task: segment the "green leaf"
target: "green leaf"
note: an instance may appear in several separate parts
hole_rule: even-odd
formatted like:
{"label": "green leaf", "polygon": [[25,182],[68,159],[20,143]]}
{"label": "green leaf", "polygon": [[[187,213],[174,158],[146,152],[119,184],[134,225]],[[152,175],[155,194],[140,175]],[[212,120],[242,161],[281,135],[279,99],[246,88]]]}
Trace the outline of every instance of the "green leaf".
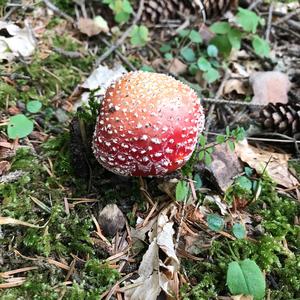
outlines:
{"label": "green leaf", "polygon": [[199,152],[198,160],[199,158],[199,160],[203,160],[205,154],[205,150],[204,152],[203,150]]}
{"label": "green leaf", "polygon": [[155,72],[155,69],[153,67],[146,65],[144,65],[139,69],[146,72]]}
{"label": "green leaf", "polygon": [[201,178],[199,174],[197,174],[199,173],[195,174],[194,179],[195,183],[194,184],[195,190],[198,190],[202,187],[203,183]]}
{"label": "green leaf", "polygon": [[169,52],[172,48],[170,47],[172,46],[168,44],[164,44],[159,48],[160,52],[164,53]]}
{"label": "green leaf", "polygon": [[257,265],[254,261],[249,259],[244,260],[239,262],[233,262],[229,263],[227,273],[227,284],[231,293],[234,295],[238,295],[242,294],[246,295],[250,295],[254,297],[254,300],[260,300],[264,298],[266,285],[264,277],[261,271]]}
{"label": "green leaf", "polygon": [[244,170],[245,174],[249,177],[253,175],[253,169],[249,167],[245,167]]}
{"label": "green leaf", "polygon": [[269,43],[265,40],[261,38],[257,35],[254,35],[252,38],[252,46],[256,54],[262,57],[269,57],[270,53],[270,48]]}
{"label": "green leaf", "polygon": [[195,75],[197,73],[198,69],[198,67],[196,63],[192,63],[190,64],[189,65],[189,69],[188,67],[189,72],[191,75]]}
{"label": "green leaf", "polygon": [[189,35],[189,39],[192,41],[190,42],[197,43],[202,43],[202,38],[199,32],[195,30],[191,30],[190,34]]}
{"label": "green leaf", "polygon": [[187,197],[189,190],[187,182],[183,181],[179,181],[176,186],[176,200],[178,201],[182,201]]}
{"label": "green leaf", "polygon": [[232,231],[234,235],[237,239],[244,239],[246,236],[246,232],[245,228],[242,224],[238,223],[235,223],[232,228]]}
{"label": "green leaf", "polygon": [[230,43],[232,47],[239,50],[241,46],[242,33],[237,29],[233,28],[232,27],[228,33],[228,38]]}
{"label": "green leaf", "polygon": [[228,22],[216,22],[210,26],[210,29],[215,33],[220,34],[224,34],[228,33],[231,27],[230,26]]}
{"label": "green leaf", "polygon": [[220,78],[220,74],[219,73],[216,69],[212,68],[211,68],[206,72],[205,72],[203,76],[204,78],[208,83],[212,83]]}
{"label": "green leaf", "polygon": [[196,58],[193,49],[192,49],[188,47],[185,47],[180,50],[181,57],[182,56],[187,62],[191,62],[195,61]]}
{"label": "green leaf", "polygon": [[25,115],[21,114],[19,114],[10,118],[7,129],[7,134],[10,139],[23,138],[29,135],[33,130],[34,125],[32,121],[28,119]]}
{"label": "green leaf", "polygon": [[203,147],[204,148],[206,144],[207,139],[206,138],[204,135],[200,135],[199,142],[202,148]]}
{"label": "green leaf", "polygon": [[247,9],[239,8],[238,11],[236,18],[237,23],[242,26],[242,27],[245,31],[255,33],[257,29],[258,24],[260,23],[260,19],[261,19],[257,14],[252,11]]}
{"label": "green leaf", "polygon": [[191,30],[183,29],[178,32],[178,33],[180,37],[185,37],[189,35],[190,31]]}
{"label": "green leaf", "polygon": [[130,17],[130,14],[129,14],[125,12],[121,12],[114,15],[116,16],[114,18],[117,23],[124,23],[128,21]]}
{"label": "green leaf", "polygon": [[216,142],[220,144],[225,142],[225,138],[226,140],[225,136],[221,135],[218,135],[216,138]]}
{"label": "green leaf", "polygon": [[232,140],[228,140],[227,143],[228,146],[231,152],[232,150],[232,153],[235,149],[235,144]]}
{"label": "green leaf", "polygon": [[236,179],[236,183],[243,189],[248,190],[246,191],[251,191],[252,189],[252,181],[245,176],[241,176]]}
{"label": "green leaf", "polygon": [[230,135],[230,127],[228,126],[226,126],[226,136],[229,137]]}
{"label": "green leaf", "polygon": [[217,57],[218,55],[218,48],[214,45],[209,45],[207,48],[207,52],[208,56],[213,57]]}
{"label": "green leaf", "polygon": [[172,53],[165,53],[164,56],[165,59],[168,60],[172,60],[173,58],[173,57]]}
{"label": "green leaf", "polygon": [[229,56],[229,55],[231,52],[232,47],[228,37],[228,35],[217,35],[211,40],[211,44],[215,45],[218,48],[219,52],[225,56]]}
{"label": "green leaf", "polygon": [[42,107],[42,103],[41,102],[37,100],[32,100],[34,101],[29,101],[26,106],[26,108],[29,112],[33,113],[37,113],[41,108]]}
{"label": "green leaf", "polygon": [[204,71],[205,72],[212,68],[211,64],[210,63],[206,58],[202,57],[200,57],[197,62],[197,64],[200,70]]}
{"label": "green leaf", "polygon": [[211,165],[212,161],[212,158],[209,152],[207,151],[205,154],[205,158],[204,159],[205,163],[207,166]]}
{"label": "green leaf", "polygon": [[135,46],[145,46],[149,39],[148,36],[148,28],[143,25],[139,26],[135,25],[132,30],[131,33],[131,44]]}
{"label": "green leaf", "polygon": [[208,227],[212,230],[217,232],[222,230],[224,227],[224,220],[219,216],[215,214],[209,214],[208,216],[207,214],[207,219]]}
{"label": "green leaf", "polygon": [[130,2],[127,0],[123,0],[122,3],[123,1],[122,6],[122,10],[127,13],[130,14],[133,12],[133,9]]}

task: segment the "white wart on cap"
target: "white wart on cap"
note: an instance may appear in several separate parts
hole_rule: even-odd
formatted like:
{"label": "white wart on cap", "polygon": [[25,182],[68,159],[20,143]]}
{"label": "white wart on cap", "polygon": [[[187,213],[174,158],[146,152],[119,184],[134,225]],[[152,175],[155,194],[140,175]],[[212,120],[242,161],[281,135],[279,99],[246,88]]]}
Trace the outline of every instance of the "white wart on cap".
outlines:
{"label": "white wart on cap", "polygon": [[137,71],[129,73],[123,76],[115,83],[108,88],[101,104],[93,139],[93,149],[96,158],[105,168],[117,174],[127,176],[161,176],[176,170],[184,165],[190,157],[196,145],[198,136],[204,128],[204,116],[200,100],[190,87],[175,79],[164,74]]}

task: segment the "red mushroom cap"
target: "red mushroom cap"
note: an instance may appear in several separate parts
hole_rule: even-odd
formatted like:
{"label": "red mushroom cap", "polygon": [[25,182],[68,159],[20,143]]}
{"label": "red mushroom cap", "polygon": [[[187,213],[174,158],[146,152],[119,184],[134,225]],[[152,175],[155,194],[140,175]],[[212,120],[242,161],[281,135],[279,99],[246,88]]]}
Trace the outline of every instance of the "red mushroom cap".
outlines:
{"label": "red mushroom cap", "polygon": [[93,150],[98,161],[107,169],[117,174],[127,176],[160,176],[173,171],[183,166],[192,154],[196,145],[198,136],[202,132],[204,125],[204,116],[200,101],[195,92],[187,85],[167,75],[147,72],[138,71],[128,73],[121,77],[118,81],[108,88],[102,102],[93,138]]}

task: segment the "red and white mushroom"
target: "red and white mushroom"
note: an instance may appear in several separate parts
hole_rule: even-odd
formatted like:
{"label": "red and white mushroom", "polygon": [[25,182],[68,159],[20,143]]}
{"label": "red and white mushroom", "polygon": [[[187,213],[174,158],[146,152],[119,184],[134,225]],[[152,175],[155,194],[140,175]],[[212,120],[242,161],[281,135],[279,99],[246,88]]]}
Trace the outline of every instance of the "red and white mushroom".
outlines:
{"label": "red and white mushroom", "polygon": [[204,116],[200,100],[190,87],[171,77],[163,74],[138,71],[127,73],[107,89],[105,96],[101,104],[93,139],[93,151],[98,161],[107,169],[117,174],[127,176],[161,176],[176,170],[184,165],[192,154],[196,145],[198,136],[204,128]]}

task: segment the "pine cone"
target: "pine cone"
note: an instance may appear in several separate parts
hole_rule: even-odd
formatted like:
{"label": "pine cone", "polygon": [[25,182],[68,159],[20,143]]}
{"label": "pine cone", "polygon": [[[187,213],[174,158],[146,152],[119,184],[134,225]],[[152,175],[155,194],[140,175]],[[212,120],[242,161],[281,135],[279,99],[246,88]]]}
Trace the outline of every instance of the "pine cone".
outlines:
{"label": "pine cone", "polygon": [[183,18],[187,16],[192,15],[198,16],[202,19],[202,12],[204,8],[207,18],[221,17],[226,10],[231,6],[235,8],[237,5],[237,0],[189,0],[145,0],[144,5],[144,11],[142,19],[144,21],[149,21],[153,23],[157,23],[168,20],[172,19]]}
{"label": "pine cone", "polygon": [[284,104],[280,103],[272,104],[271,103],[261,109],[260,113],[259,122],[262,126],[270,131],[281,133],[292,136],[295,134],[300,132],[300,103],[290,104]]}

